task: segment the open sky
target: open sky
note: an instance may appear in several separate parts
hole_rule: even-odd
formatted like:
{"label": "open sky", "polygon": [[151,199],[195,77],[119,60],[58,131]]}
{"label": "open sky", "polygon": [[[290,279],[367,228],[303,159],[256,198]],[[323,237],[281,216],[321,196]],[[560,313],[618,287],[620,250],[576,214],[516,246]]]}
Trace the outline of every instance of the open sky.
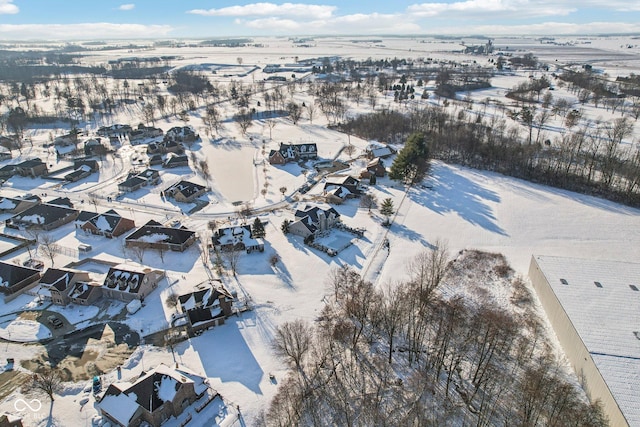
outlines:
{"label": "open sky", "polygon": [[46,39],[146,38],[210,37],[276,35],[375,35],[430,34],[539,35],[626,33],[640,33],[640,0],[433,0],[429,1],[411,0],[305,0],[294,2],[259,2],[224,0],[134,0],[130,3],[110,0],[0,0],[0,39],[11,40]]}

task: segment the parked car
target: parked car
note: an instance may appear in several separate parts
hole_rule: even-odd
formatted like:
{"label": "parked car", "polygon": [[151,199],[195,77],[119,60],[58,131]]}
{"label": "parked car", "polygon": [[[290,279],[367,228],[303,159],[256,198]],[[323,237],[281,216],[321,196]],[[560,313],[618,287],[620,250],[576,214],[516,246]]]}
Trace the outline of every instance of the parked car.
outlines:
{"label": "parked car", "polygon": [[63,326],[63,324],[61,320],[56,316],[54,315],[52,315],[47,318],[49,324],[50,324],[56,329],[57,329]]}

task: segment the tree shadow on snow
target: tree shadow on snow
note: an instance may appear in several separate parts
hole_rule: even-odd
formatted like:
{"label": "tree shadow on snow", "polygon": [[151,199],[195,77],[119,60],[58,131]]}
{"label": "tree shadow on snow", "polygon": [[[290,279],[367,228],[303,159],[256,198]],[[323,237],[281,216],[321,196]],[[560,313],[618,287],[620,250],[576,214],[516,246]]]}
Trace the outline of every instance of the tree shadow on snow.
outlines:
{"label": "tree shadow on snow", "polygon": [[[207,377],[219,378],[221,382],[238,382],[256,394],[262,394],[259,383],[265,374],[258,363],[240,330],[245,328],[258,327],[254,313],[245,313],[239,319],[229,318],[225,324],[215,327],[201,336],[191,339],[191,345],[198,354]],[[215,344],[211,342],[215,339]]]}
{"label": "tree shadow on snow", "polygon": [[449,213],[456,213],[462,218],[473,225],[477,225],[487,230],[505,236],[509,235],[498,225],[493,210],[486,202],[500,202],[500,198],[497,193],[482,186],[459,174],[450,168],[443,167],[438,169],[431,180],[432,189],[415,188],[410,191],[409,196],[414,202],[442,215]]}

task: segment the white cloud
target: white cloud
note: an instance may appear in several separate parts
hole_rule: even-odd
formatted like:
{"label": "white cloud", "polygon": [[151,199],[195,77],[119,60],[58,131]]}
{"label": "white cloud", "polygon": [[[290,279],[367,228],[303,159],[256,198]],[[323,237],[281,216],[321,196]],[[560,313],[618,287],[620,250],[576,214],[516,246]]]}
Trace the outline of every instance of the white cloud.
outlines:
{"label": "white cloud", "polygon": [[420,27],[403,16],[396,14],[356,14],[332,17],[328,19],[318,19],[306,21],[279,18],[273,17],[251,20],[236,19],[235,23],[263,33],[272,33],[285,34],[289,33],[302,34],[413,34],[422,31]]}
{"label": "white cloud", "polygon": [[278,16],[305,17],[313,19],[321,19],[331,17],[337,8],[335,6],[294,3],[288,3],[278,4],[263,2],[265,3],[256,3],[239,6],[233,6],[216,9],[196,9],[187,11],[187,13],[208,16],[234,16],[238,17],[253,16],[267,16],[274,17]]}
{"label": "white cloud", "polygon": [[15,5],[13,4],[13,0],[0,0],[0,15],[5,14],[15,14],[19,13],[19,8]]}
{"label": "white cloud", "polygon": [[439,2],[430,2],[411,5],[407,8],[407,12],[419,17],[454,16],[459,18],[467,16],[471,18],[491,17],[494,18],[498,15],[504,15],[508,14],[514,18],[520,19],[545,16],[564,16],[576,11],[578,7],[571,5],[572,1],[559,2],[552,0],[466,0],[449,3]]}
{"label": "white cloud", "polygon": [[128,4],[123,4],[118,7],[118,10],[125,11],[129,11],[134,9],[135,8],[135,4],[130,3]]}
{"label": "white cloud", "polygon": [[50,39],[54,40],[67,39],[105,39],[138,38],[163,37],[175,29],[167,25],[115,24],[117,23],[81,23],[79,24],[20,24],[16,25],[8,24],[0,24],[0,38],[5,39]]}

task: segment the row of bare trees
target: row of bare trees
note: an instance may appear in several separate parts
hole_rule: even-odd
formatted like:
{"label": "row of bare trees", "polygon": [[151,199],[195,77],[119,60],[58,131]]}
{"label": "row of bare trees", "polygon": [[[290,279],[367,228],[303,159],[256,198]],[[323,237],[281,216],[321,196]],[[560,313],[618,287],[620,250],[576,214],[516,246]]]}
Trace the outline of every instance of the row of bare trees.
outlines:
{"label": "row of bare trees", "polygon": [[[276,329],[274,349],[292,367],[263,418],[263,424],[271,426],[311,425],[318,426],[332,425],[355,426],[390,425],[435,426],[439,425],[602,426],[606,423],[598,404],[590,405],[580,390],[564,379],[565,375],[547,349],[539,321],[530,307],[521,314],[500,308],[488,302],[475,304],[461,297],[445,297],[439,287],[451,267],[444,244],[419,254],[408,265],[408,281],[376,288],[347,266],[331,272],[329,283],[333,294],[315,323],[299,320],[287,322]],[[519,281],[513,289],[522,292],[523,286]]]}

